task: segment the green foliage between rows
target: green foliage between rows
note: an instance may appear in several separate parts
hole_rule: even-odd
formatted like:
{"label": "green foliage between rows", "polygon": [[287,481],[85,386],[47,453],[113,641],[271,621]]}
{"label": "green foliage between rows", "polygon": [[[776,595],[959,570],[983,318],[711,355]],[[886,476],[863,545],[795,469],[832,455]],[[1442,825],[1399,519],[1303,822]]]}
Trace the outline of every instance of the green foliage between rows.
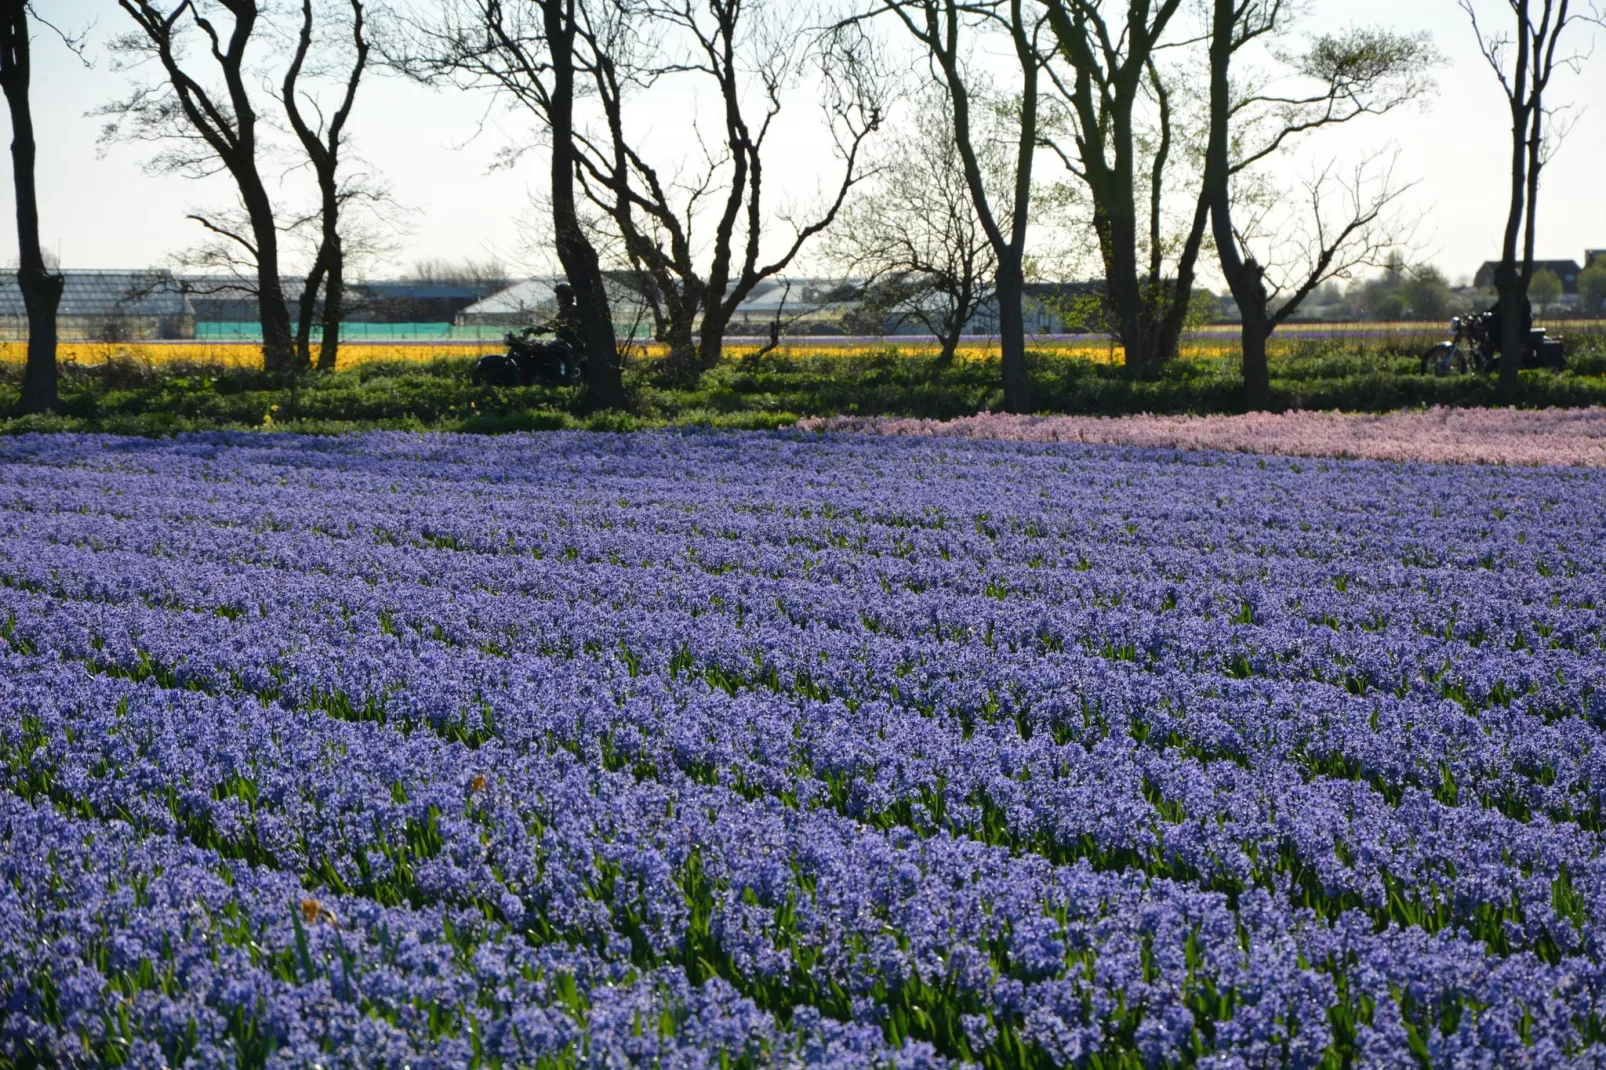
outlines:
{"label": "green foliage between rows", "polygon": [[[378,428],[483,432],[554,429],[632,430],[673,424],[768,430],[807,416],[858,414],[948,419],[1002,408],[998,360],[952,360],[906,354],[891,346],[870,356],[782,355],[728,360],[690,385],[666,383],[651,360],[627,370],[627,411],[587,412],[582,394],[573,389],[480,387],[472,383],[470,358],[374,364],[307,378],[293,388],[260,372],[177,364],[147,368],[128,362],[65,370],[60,416],[17,416],[20,368],[0,368],[0,431],[84,430],[147,435],[222,428],[273,428],[322,433]],[[1273,408],[1372,412],[1432,405],[1483,406],[1496,404],[1491,376],[1422,376],[1414,343],[1300,341],[1272,360]],[[1138,412],[1211,414],[1243,411],[1235,356],[1175,360],[1154,380],[1134,380],[1119,366],[1054,352],[1030,354],[1035,406],[1041,412],[1116,416]],[[1606,333],[1571,338],[1567,372],[1525,372],[1523,404],[1532,407],[1606,405]]]}

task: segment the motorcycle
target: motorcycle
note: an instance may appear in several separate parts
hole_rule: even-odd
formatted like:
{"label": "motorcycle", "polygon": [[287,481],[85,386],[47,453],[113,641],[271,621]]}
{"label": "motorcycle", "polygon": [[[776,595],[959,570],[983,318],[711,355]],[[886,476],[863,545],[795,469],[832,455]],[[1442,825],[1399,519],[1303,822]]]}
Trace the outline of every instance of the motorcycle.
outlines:
{"label": "motorcycle", "polygon": [[551,327],[527,327],[518,332],[510,332],[505,335],[506,353],[483,356],[476,364],[473,377],[476,384],[503,386],[576,386],[583,380],[583,361],[570,345],[561,338],[543,342],[539,336],[554,333]]}
{"label": "motorcycle", "polygon": [[[1489,373],[1498,372],[1501,363],[1500,340],[1494,336],[1494,315],[1490,312],[1477,312],[1464,317],[1453,317],[1450,324],[1453,339],[1433,345],[1421,357],[1420,372],[1441,376],[1468,372]],[[1530,329],[1521,355],[1522,367],[1560,369],[1566,365],[1563,339],[1549,337],[1543,328]]]}

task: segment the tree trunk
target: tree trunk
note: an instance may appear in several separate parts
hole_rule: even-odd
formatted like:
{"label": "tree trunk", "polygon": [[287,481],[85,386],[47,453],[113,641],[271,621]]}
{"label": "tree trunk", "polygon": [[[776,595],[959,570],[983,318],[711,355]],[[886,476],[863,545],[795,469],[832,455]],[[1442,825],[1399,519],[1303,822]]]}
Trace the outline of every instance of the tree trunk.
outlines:
{"label": "tree trunk", "polygon": [[723,342],[729,328],[730,314],[717,298],[711,298],[711,307],[704,310],[698,341],[698,359],[699,370],[704,371],[710,370],[717,366],[723,354]]}
{"label": "tree trunk", "polygon": [[615,409],[624,407],[622,376],[615,335],[598,256],[581,229],[571,195],[567,212],[555,208],[554,217],[558,256],[570,284],[575,290],[586,361],[585,374],[588,409]]}
{"label": "tree trunk", "polygon": [[1515,404],[1520,391],[1519,361],[1510,359],[1510,348],[1520,321],[1520,306],[1526,295],[1526,279],[1518,265],[1517,248],[1525,213],[1528,163],[1527,140],[1529,130],[1528,71],[1530,60],[1537,62],[1538,56],[1530,57],[1528,0],[1514,0],[1513,10],[1517,20],[1515,73],[1506,90],[1512,123],[1512,138],[1510,172],[1511,183],[1501,259],[1495,278],[1503,324],[1502,357],[1496,396],[1504,404]]}
{"label": "tree trunk", "polygon": [[263,370],[272,374],[285,374],[293,371],[296,363],[295,344],[287,305],[280,280],[275,276],[269,277],[266,272],[258,270],[258,295],[259,319],[262,335]]}
{"label": "tree trunk", "polygon": [[1008,236],[993,209],[972,137],[970,99],[956,50],[961,6],[954,0],[946,0],[941,9],[941,30],[934,6],[928,8],[929,35],[922,37],[941,68],[951,103],[955,146],[959,152],[971,201],[997,261],[994,298],[998,309],[1005,410],[1024,413],[1030,409],[1030,383],[1025,357],[1023,261],[1029,223],[1032,182],[1032,162],[1040,144],[1038,133],[1038,78],[1040,63],[1034,31],[1028,31],[1022,18],[1022,5],[1017,2],[1010,6],[1009,24],[1022,80],[1011,217]]}
{"label": "tree trunk", "polygon": [[1117,319],[1122,325],[1123,366],[1130,377],[1137,379],[1149,379],[1155,362],[1153,351],[1154,346],[1146,312],[1141,306],[1141,297],[1133,307],[1117,310]]}
{"label": "tree trunk", "polygon": [[1099,214],[1102,218],[1097,226],[1106,274],[1106,294],[1122,337],[1124,367],[1133,377],[1147,377],[1155,360],[1145,280],[1140,279],[1136,256],[1136,219],[1131,187],[1131,174],[1129,168],[1112,175],[1098,186]]}
{"label": "tree trunk", "polygon": [[283,374],[294,370],[296,360],[288,310],[281,283],[276,274],[269,276],[266,271],[259,271],[259,315],[263,337],[262,351],[265,371]]}
{"label": "tree trunk", "polygon": [[[322,229],[319,267],[324,284],[324,302],[321,319],[322,336],[316,368],[320,371],[333,371],[337,364],[341,324],[344,313],[344,252],[339,230],[339,208],[337,180],[331,164],[319,178],[323,188]],[[302,359],[303,368],[311,365],[305,354]],[[303,298],[303,317],[309,312]],[[308,279],[310,287],[319,272],[315,270],[314,277]]]}
{"label": "tree trunk", "polygon": [[0,11],[0,84],[8,103],[13,130],[12,150],[19,247],[19,268],[17,276],[29,324],[28,347],[21,402],[24,413],[41,413],[54,410],[58,405],[57,342],[57,314],[65,279],[46,270],[40,244],[35,173],[36,152],[30,104],[30,51],[28,13],[24,0],[6,0]]}
{"label": "tree trunk", "polygon": [[1273,328],[1264,299],[1246,306],[1240,303],[1242,318],[1241,334],[1243,391],[1246,409],[1252,412],[1265,411],[1271,409],[1271,397],[1267,351],[1267,343]]}
{"label": "tree trunk", "polygon": [[576,297],[585,359],[586,404],[591,410],[623,408],[625,402],[617,344],[598,254],[585,234],[576,207],[573,105],[575,92],[574,42],[575,28],[561,0],[542,0],[541,6],[552,66],[552,87],[547,112],[552,135],[551,186],[554,233],[557,255]]}
{"label": "tree trunk", "polygon": [[303,369],[311,366],[310,340],[318,292],[322,286],[327,273],[326,259],[321,249],[312,271],[307,278],[299,302],[295,336],[296,366]]}
{"label": "tree trunk", "polygon": [[1030,388],[1025,356],[1024,305],[1024,278],[1020,263],[1000,264],[996,281],[996,295],[1000,317],[999,321],[1005,410],[1012,413],[1030,412]]}
{"label": "tree trunk", "polygon": [[690,383],[695,381],[701,369],[701,357],[691,318],[680,309],[675,309],[667,318],[663,340],[667,343],[668,349],[665,366],[668,377],[676,383]]}
{"label": "tree trunk", "polygon": [[963,338],[964,331],[977,312],[976,288],[977,282],[972,259],[966,257],[961,270],[956,293],[952,295],[954,302],[949,316],[938,327],[938,339],[941,346],[938,363],[945,366],[953,362]]}
{"label": "tree trunk", "polygon": [[1511,271],[1498,270],[1496,279],[1501,325],[1501,353],[1497,387],[1497,399],[1503,404],[1517,404],[1521,398],[1521,385],[1520,374],[1523,350],[1526,344],[1526,288],[1514,267]]}
{"label": "tree trunk", "polygon": [[29,338],[21,402],[25,413],[41,413],[53,411],[58,407],[57,328],[57,312],[64,285],[64,278],[41,269],[37,272],[19,270],[18,277],[29,325]]}
{"label": "tree trunk", "polygon": [[337,235],[334,241],[326,284],[323,323],[323,335],[317,365],[318,371],[331,372],[336,368],[344,306],[343,250]]}
{"label": "tree trunk", "polygon": [[351,0],[353,59],[342,101],[328,122],[315,129],[304,120],[296,86],[312,42],[315,18],[313,0],[303,0],[301,31],[297,50],[282,84],[281,97],[290,123],[314,168],[320,192],[320,243],[313,271],[309,275],[301,304],[299,365],[303,369],[311,366],[307,336],[319,286],[323,286],[322,336],[317,366],[320,371],[333,371],[337,363],[344,306],[344,251],[340,232],[341,202],[339,159],[343,130],[351,112],[368,60],[364,0]]}
{"label": "tree trunk", "polygon": [[278,232],[270,201],[265,190],[254,175],[254,163],[248,172],[243,166],[235,171],[250,222],[256,250],[259,316],[263,339],[262,348],[265,372],[281,374],[290,372],[295,368],[296,352],[289,310],[279,273]]}
{"label": "tree trunk", "polygon": [[1238,10],[1233,0],[1215,0],[1210,50],[1209,125],[1204,176],[1200,204],[1201,209],[1208,207],[1221,269],[1241,313],[1241,332],[1243,397],[1247,411],[1262,411],[1270,406],[1269,368],[1265,344],[1274,326],[1259,264],[1252,258],[1243,257],[1231,219],[1229,151],[1231,104],[1229,75]]}

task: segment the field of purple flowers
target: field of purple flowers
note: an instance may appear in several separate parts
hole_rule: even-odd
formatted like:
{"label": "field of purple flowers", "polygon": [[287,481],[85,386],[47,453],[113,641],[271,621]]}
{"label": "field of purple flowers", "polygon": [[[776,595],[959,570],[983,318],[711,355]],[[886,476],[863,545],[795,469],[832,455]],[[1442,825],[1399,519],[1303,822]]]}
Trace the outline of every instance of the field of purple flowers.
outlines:
{"label": "field of purple flowers", "polygon": [[62,435],[6,439],[0,454],[0,1065],[175,1066],[1264,1066],[1550,1065],[1606,1059],[1606,472],[1291,459],[1094,446],[857,436],[694,434],[437,437],[382,433],[338,439],[216,434],[162,442]]}

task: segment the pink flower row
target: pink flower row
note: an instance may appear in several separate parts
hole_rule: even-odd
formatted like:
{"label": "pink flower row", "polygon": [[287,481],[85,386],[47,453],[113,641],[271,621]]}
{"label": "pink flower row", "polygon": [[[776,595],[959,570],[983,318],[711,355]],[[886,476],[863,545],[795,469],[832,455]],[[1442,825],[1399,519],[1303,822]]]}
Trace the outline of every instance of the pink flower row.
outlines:
{"label": "pink flower row", "polygon": [[1078,416],[1023,416],[989,413],[947,421],[906,418],[842,416],[799,420],[801,430],[1050,442],[1066,442],[1405,461],[1606,467],[1606,408],[1526,410],[1437,408],[1376,414],[1295,411],[1290,413],[1213,416],[1172,416],[1142,415],[1114,418]]}

